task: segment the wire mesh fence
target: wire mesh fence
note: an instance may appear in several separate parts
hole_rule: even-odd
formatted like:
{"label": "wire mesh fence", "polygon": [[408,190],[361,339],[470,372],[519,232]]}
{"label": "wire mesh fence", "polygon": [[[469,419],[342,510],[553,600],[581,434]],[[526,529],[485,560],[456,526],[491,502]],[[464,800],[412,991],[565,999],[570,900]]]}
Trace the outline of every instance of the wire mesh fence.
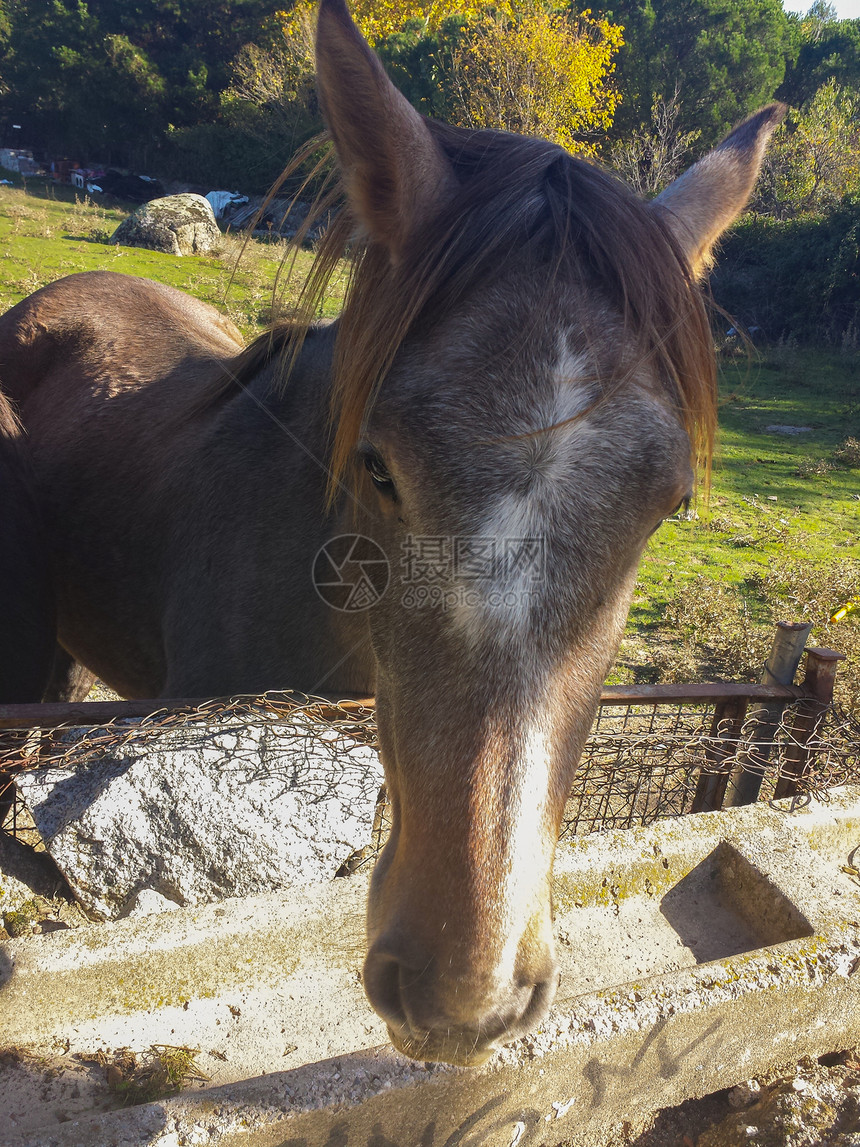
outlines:
{"label": "wire mesh fence", "polygon": [[[606,690],[579,766],[562,823],[562,837],[612,828],[627,828],[686,813],[800,793],[822,797],[835,786],[860,782],[860,724],[830,704],[815,703],[797,689],[727,686],[658,686],[643,690]],[[4,720],[0,735],[0,827],[20,840],[39,849],[32,822],[17,792],[15,778],[21,771],[37,768],[78,769],[132,744],[137,749],[173,730],[209,736],[216,730],[252,724],[269,726],[282,751],[302,756],[311,744],[334,757],[355,743],[377,747],[373,701],[335,701],[292,694],[265,694],[158,709],[144,716],[124,716],[130,705],[79,706],[65,727],[44,727]],[[388,807],[381,795],[371,842],[344,865],[345,873],[372,863],[388,834]],[[93,711],[118,713],[101,723],[78,727]]]}
{"label": "wire mesh fence", "polygon": [[[775,723],[768,705],[751,706],[740,723],[734,715],[721,716],[719,700],[704,704],[602,706],[584,750],[562,824],[562,836],[613,828],[628,828],[691,812],[748,802],[749,795],[765,801],[784,794],[780,788],[825,798],[828,790],[840,785],[860,783],[860,726],[831,704],[820,710],[811,737],[801,723],[803,700],[797,700],[784,707]],[[806,766],[799,775],[795,764],[802,755]]]}
{"label": "wire mesh fence", "polygon": [[[359,743],[376,749],[376,724],[373,706],[347,701],[337,703],[303,695],[272,694],[209,700],[178,706],[171,704],[138,717],[122,715],[138,706],[128,703],[98,703],[75,706],[44,706],[55,715],[64,708],[75,714],[64,724],[9,727],[15,720],[5,719],[0,730],[0,829],[39,850],[41,843],[34,834],[33,823],[17,789],[16,777],[25,771],[39,769],[75,770],[122,755],[123,750],[132,749],[139,754],[169,734],[182,733],[190,746],[204,738],[211,743],[219,734],[228,733],[231,750],[225,750],[224,767],[229,768],[234,755],[242,753],[242,728],[264,726],[277,741],[281,756],[305,763],[344,760],[346,750]],[[118,714],[100,723],[89,723],[96,715],[112,711]]]}

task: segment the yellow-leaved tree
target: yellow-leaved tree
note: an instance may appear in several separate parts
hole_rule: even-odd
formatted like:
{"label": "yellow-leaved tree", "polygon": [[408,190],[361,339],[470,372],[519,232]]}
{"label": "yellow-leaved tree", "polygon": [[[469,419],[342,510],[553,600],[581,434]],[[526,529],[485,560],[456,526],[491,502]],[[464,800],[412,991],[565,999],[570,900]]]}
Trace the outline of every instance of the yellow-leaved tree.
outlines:
{"label": "yellow-leaved tree", "polygon": [[452,75],[459,121],[463,126],[484,127],[541,136],[579,154],[594,155],[598,138],[611,124],[620,98],[609,82],[614,66],[614,56],[623,42],[622,29],[603,18],[593,18],[588,10],[576,17],[533,3],[524,8],[485,8],[469,26],[468,34],[452,55]]}
{"label": "yellow-leaved tree", "polygon": [[[474,0],[352,0],[351,11],[363,34],[393,70],[394,79],[418,107],[467,127],[491,128],[543,136],[573,152],[589,155],[596,152],[596,141],[611,124],[620,97],[611,83],[615,55],[622,44],[622,28],[586,10],[578,15],[553,7],[553,0],[499,0],[495,3]],[[234,63],[235,81],[229,95],[289,118],[291,103],[313,107],[313,52],[314,0],[299,0],[290,8],[274,13],[275,36],[265,45],[248,45]]]}
{"label": "yellow-leaved tree", "polygon": [[[427,3],[421,3],[416,0],[356,0],[350,7],[351,15],[369,43],[375,47],[392,35],[399,33],[407,24],[418,21],[427,32],[436,32],[443,21],[453,15],[461,15],[467,20],[476,17],[481,10],[481,5],[471,0],[459,4],[456,0],[431,0]],[[312,71],[313,59],[312,48],[316,6],[316,0],[298,0],[289,10],[280,10],[275,13],[275,19],[280,26],[284,38],[296,59],[305,62]]]}
{"label": "yellow-leaved tree", "polygon": [[419,21],[428,33],[436,33],[445,20],[453,16],[462,17],[466,22],[476,18],[485,6],[473,0],[430,0],[424,4],[414,0],[356,0],[350,6],[352,15],[363,34],[372,45],[376,46],[389,37],[402,31],[407,24]]}

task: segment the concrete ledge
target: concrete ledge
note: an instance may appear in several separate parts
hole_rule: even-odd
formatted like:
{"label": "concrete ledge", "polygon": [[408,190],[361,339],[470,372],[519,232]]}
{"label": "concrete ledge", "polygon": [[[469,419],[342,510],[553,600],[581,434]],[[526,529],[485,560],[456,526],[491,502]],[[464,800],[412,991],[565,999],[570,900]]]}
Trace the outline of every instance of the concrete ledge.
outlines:
{"label": "concrete ledge", "polygon": [[[601,1131],[613,1123],[742,1081],[775,1065],[860,1042],[860,883],[845,867],[860,838],[860,792],[845,790],[825,805],[750,807],[665,822],[648,829],[598,834],[560,845],[555,872],[558,940],[563,967],[559,1001],[541,1030],[499,1053],[484,1069],[468,1070],[412,1063],[384,1045],[385,1031],[365,1002],[358,977],[363,951],[364,882],[353,878],[283,896],[240,901],[8,943],[0,948],[0,1042],[40,1054],[42,1063],[0,1068],[0,1121],[8,1147],[219,1144],[253,1147],[532,1147],[598,1142]],[[68,1066],[74,1052],[129,1046],[140,1052],[156,1042],[194,1046],[211,1082],[171,1099],[135,1108],[97,1113],[114,1100],[103,1084]],[[26,1103],[25,1067],[41,1097],[38,1111]]]}

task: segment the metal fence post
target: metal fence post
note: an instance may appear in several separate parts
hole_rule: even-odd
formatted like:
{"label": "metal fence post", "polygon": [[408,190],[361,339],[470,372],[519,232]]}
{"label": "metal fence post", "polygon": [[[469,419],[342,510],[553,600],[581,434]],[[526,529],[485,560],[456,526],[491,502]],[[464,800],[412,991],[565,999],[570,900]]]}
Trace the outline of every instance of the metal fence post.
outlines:
{"label": "metal fence post", "polygon": [[791,738],[784,755],[784,760],[774,794],[775,799],[794,796],[809,766],[811,753],[810,743],[818,733],[827,709],[832,701],[836,674],[839,661],[846,660],[844,655],[831,649],[814,647],[807,650],[806,672],[802,686],[807,694],[798,704],[789,732]]}
{"label": "metal fence post", "polygon": [[714,811],[721,808],[729,776],[726,766],[734,756],[744,725],[747,707],[747,697],[733,697],[716,704],[709,737],[714,738],[706,752],[706,766],[700,773],[690,812]]}
{"label": "metal fence post", "polygon": [[20,760],[30,733],[19,731],[0,730],[0,829],[7,825],[7,821],[11,821],[10,835],[14,835],[16,802],[18,798],[14,778],[20,767]]}
{"label": "metal fence post", "polygon": [[[786,701],[779,699],[767,702],[752,710],[743,748],[739,750],[727,787],[723,807],[735,807],[754,803],[758,799],[767,763],[770,757],[773,741],[779,727]],[[813,623],[797,623],[779,622],[768,659],[765,663],[760,680],[762,684],[792,685]]]}

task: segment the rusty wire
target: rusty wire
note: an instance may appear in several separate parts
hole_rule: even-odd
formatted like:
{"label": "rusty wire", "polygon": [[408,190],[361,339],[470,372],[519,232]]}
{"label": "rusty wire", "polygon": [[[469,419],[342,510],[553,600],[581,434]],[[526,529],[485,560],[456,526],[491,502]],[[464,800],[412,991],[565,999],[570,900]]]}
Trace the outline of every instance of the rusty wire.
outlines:
{"label": "rusty wire", "polygon": [[[345,758],[345,751],[360,744],[376,749],[375,711],[355,702],[336,703],[307,695],[265,694],[204,702],[181,709],[160,709],[142,718],[115,718],[101,724],[82,727],[74,725],[0,730],[0,829],[31,846],[39,847],[39,841],[14,782],[19,773],[37,768],[76,769],[122,755],[124,751],[139,752],[166,735],[184,733],[200,738],[259,725],[271,728],[282,749],[290,749],[295,756],[310,759],[313,748],[332,761]],[[235,738],[224,760],[233,763],[243,755],[239,737]]]}
{"label": "rusty wire", "polygon": [[143,718],[115,718],[102,724],[80,728],[69,726],[18,730],[12,729],[0,732],[0,770],[17,772],[37,767],[75,768],[105,757],[127,745],[143,746],[147,741],[169,732],[197,727],[206,729],[238,723],[284,726],[284,736],[293,739],[321,738],[331,745],[333,732],[347,746],[358,742],[376,747],[375,710],[352,702],[337,703],[309,696],[297,698],[268,693],[260,695],[235,697],[227,701],[207,701],[187,709],[158,710]]}
{"label": "rusty wire", "polygon": [[809,761],[801,776],[794,778],[796,792],[826,800],[827,791],[840,785],[860,783],[860,724],[831,704],[816,714],[812,735],[803,739],[798,723],[803,701],[788,705],[766,737],[761,735],[761,710],[751,710],[739,730],[727,718],[714,724],[714,706],[628,706],[622,709],[601,709],[585,747],[563,820],[562,836],[613,828],[628,828],[691,812],[701,777],[725,775],[729,792],[741,773],[761,778],[759,800],[773,799],[780,778],[790,767],[793,757],[802,755]]}
{"label": "rusty wire", "polygon": [[[713,704],[601,706],[586,744],[563,819],[562,836],[644,824],[690,811],[702,775],[752,773],[762,777],[760,799],[770,799],[794,751],[804,750],[809,764],[796,782],[796,791],[826,799],[826,792],[837,785],[860,783],[860,724],[831,704],[816,715],[812,735],[802,740],[797,731],[801,701],[788,706],[766,738],[761,735],[760,710],[751,710],[740,730],[729,721],[715,721]],[[79,768],[131,748],[136,751],[154,739],[177,730],[210,734],[219,729],[262,724],[272,727],[280,748],[323,743],[330,756],[360,744],[377,748],[375,710],[350,701],[339,704],[318,698],[268,694],[205,703],[182,710],[159,710],[146,717],[115,719],[93,727],[7,730],[0,733],[0,823],[15,836],[23,808],[14,787],[14,775],[33,768]],[[389,809],[380,802],[371,844],[348,861],[349,872],[373,862],[387,835]]]}

